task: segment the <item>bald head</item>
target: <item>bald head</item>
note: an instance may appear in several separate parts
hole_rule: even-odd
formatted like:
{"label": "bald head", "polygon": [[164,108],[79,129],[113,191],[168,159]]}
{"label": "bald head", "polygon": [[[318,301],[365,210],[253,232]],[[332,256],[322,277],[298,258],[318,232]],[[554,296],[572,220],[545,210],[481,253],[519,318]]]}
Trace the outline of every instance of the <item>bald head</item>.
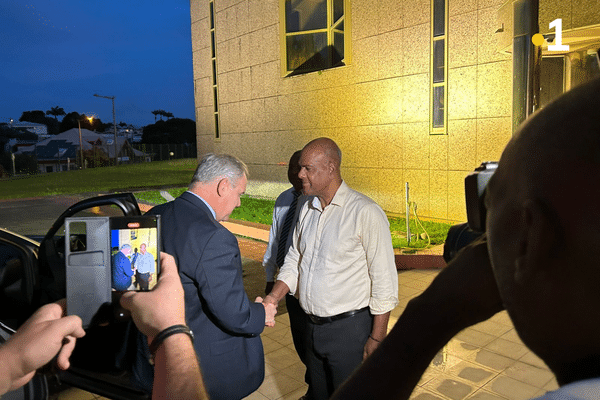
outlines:
{"label": "bald head", "polygon": [[300,159],[300,172],[298,175],[302,182],[302,190],[304,194],[317,196],[320,200],[323,207],[327,206],[330,203],[342,182],[340,169],[341,159],[341,151],[335,142],[328,138],[319,138],[310,142],[303,148]]}
{"label": "bald head", "polygon": [[337,144],[330,138],[323,137],[315,139],[310,142],[304,147],[303,152],[316,152],[323,155],[327,161],[333,163],[338,171],[340,170],[342,156],[341,151]]}
{"label": "bald head", "polygon": [[507,147],[502,157],[512,170],[513,182],[517,184],[522,196],[541,199],[555,212],[566,228],[576,223],[572,228],[576,231],[591,222],[596,230],[600,223],[600,187],[598,180],[600,173],[600,80],[596,80],[569,91],[535,115],[521,127]]}

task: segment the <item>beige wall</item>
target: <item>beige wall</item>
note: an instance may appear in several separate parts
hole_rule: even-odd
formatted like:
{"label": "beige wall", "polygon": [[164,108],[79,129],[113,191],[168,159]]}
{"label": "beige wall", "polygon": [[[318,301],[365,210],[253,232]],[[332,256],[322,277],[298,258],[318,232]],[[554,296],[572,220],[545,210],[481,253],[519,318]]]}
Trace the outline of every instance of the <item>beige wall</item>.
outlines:
{"label": "beige wall", "polygon": [[[253,180],[286,182],[286,168],[277,164],[287,161],[292,153],[314,137],[327,136],[337,141],[343,151],[342,174],[350,186],[370,196],[389,212],[404,213],[405,181],[410,183],[411,200],[417,202],[419,216],[458,221],[466,219],[464,200],[464,177],[483,161],[497,160],[511,135],[512,59],[509,53],[499,51],[502,42],[510,39],[511,32],[496,32],[501,25],[502,0],[449,0],[448,55],[448,118],[447,135],[429,135],[430,47],[430,0],[351,0],[352,62],[348,66],[286,78],[280,73],[279,0],[215,0],[219,101],[221,120],[221,139],[215,142],[213,110],[208,0],[191,0],[191,12],[199,155],[210,151],[227,152],[238,156],[248,163]],[[556,13],[549,5],[540,14],[542,18]],[[573,21],[586,16],[573,12],[568,18]]]}

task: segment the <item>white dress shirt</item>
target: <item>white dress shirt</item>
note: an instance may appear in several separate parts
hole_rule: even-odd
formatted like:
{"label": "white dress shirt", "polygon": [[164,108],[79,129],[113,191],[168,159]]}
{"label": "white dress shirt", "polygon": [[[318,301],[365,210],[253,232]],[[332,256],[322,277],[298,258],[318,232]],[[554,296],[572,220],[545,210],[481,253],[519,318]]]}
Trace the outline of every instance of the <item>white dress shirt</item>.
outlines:
{"label": "white dress shirt", "polygon": [[155,272],[155,261],[153,255],[148,252],[144,254],[140,252],[136,260],[135,265],[137,268],[137,272],[141,274],[142,273],[151,273]]}
{"label": "white dress shirt", "polygon": [[393,309],[398,303],[398,281],[388,220],[384,212],[373,200],[362,194],[349,188],[343,181],[330,204],[322,209],[319,199],[315,197],[303,203],[293,235],[293,243],[277,278],[287,284],[292,294],[299,298],[300,304],[306,313],[322,317],[328,317],[368,306],[373,315],[383,314]]}
{"label": "white dress shirt", "polygon": [[[281,193],[276,200],[273,212],[273,221],[270,229],[269,240],[263,260],[263,265],[265,269],[266,277],[266,282],[274,282],[278,267],[276,260],[277,258],[279,243],[279,233],[281,232],[285,218],[292,202],[295,198],[293,193],[295,189],[293,187]],[[286,243],[287,249],[291,246],[294,228],[289,231]],[[298,213],[301,207],[302,201],[301,203],[302,196],[298,200],[298,204],[295,212]]]}

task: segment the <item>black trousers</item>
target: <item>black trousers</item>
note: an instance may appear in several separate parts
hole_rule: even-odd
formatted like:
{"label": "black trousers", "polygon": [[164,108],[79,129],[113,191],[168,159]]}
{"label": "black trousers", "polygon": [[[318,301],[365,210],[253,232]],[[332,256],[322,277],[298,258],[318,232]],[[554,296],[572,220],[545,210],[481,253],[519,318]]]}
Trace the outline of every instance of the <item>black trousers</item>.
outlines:
{"label": "black trousers", "polygon": [[137,282],[139,285],[139,290],[142,291],[149,291],[149,281],[151,274],[149,273],[140,273],[136,271],[136,278]]}
{"label": "black trousers", "polygon": [[308,395],[311,400],[327,400],[333,393],[352,373],[362,363],[364,347],[372,328],[373,318],[369,312],[363,312],[350,317],[324,324],[315,324],[307,317],[306,331],[304,337],[304,341],[307,371],[310,382]]}
{"label": "black trousers", "polygon": [[[308,317],[300,305],[298,299],[291,295],[287,294],[285,298],[286,300],[286,307],[289,315],[290,325],[294,346],[303,364],[306,366],[306,355],[304,343],[304,338],[307,327]],[[305,374],[305,382],[310,386],[308,371]]]}

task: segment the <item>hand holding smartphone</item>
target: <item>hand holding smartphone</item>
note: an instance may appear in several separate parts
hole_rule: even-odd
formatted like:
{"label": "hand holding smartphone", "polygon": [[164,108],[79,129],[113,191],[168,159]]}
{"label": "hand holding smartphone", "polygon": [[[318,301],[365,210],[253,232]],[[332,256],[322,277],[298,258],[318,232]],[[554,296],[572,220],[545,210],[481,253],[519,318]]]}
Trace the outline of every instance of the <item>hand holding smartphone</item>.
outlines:
{"label": "hand holding smartphone", "polygon": [[159,255],[161,250],[160,235],[160,216],[149,215],[147,216],[66,218],[65,223],[65,239],[67,314],[77,315],[82,318],[84,328],[96,323],[106,323],[109,318],[123,319],[128,317],[128,313],[120,307],[120,295],[129,290],[148,291],[155,287],[159,272]]}

